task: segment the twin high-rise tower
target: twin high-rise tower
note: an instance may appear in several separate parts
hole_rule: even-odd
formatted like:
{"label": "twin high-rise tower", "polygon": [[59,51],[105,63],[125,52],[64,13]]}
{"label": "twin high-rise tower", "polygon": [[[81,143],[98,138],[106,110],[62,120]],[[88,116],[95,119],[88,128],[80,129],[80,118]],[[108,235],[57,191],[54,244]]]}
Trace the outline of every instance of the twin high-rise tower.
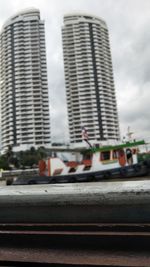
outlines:
{"label": "twin high-rise tower", "polygon": [[103,20],[96,17],[78,14],[64,16],[64,26],[62,30],[63,40],[64,61],[66,84],[67,100],[69,121],[70,141],[74,143],[82,141],[81,130],[82,126],[86,127],[89,136],[89,140],[97,141],[111,139],[119,140],[119,132],[117,108],[114,85],[111,55],[109,42],[108,31],[106,24]]}
{"label": "twin high-rise tower", "polygon": [[[45,146],[50,143],[49,102],[48,93],[46,57],[44,22],[40,18],[39,10],[35,9],[31,9],[17,14],[9,19],[3,27],[0,36],[0,93],[1,125],[1,135],[2,149],[5,150],[11,145],[20,149],[31,146]],[[77,143],[82,141],[81,128],[83,125],[88,130],[89,140],[97,141],[102,140],[119,138],[119,129],[112,66],[107,27],[104,21],[99,18],[76,14],[78,15],[69,15],[64,17],[64,25],[62,30],[66,86],[70,139],[71,143]]]}
{"label": "twin high-rise tower", "polygon": [[36,9],[30,9],[15,15],[8,20],[3,27],[0,36],[0,92],[1,114],[1,140],[3,150],[7,149],[9,145],[14,146],[18,146],[20,149],[38,145],[42,146],[50,143],[49,105],[48,95],[47,72],[46,59],[45,36],[44,23],[40,18],[40,12]]}

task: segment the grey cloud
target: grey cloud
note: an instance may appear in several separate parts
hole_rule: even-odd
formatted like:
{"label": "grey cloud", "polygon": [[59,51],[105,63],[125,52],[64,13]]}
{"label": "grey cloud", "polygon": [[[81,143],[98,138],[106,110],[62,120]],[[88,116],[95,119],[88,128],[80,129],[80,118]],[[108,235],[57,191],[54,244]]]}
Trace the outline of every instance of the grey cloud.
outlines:
{"label": "grey cloud", "polygon": [[83,12],[95,15],[101,17],[106,21],[109,30],[115,81],[116,93],[117,97],[121,132],[123,136],[129,124],[140,138],[141,136],[150,137],[149,109],[150,101],[150,77],[149,73],[150,65],[150,45],[149,47],[150,35],[149,31],[150,25],[150,0],[106,0],[50,0],[25,0],[27,1],[16,0],[12,1],[6,0],[1,2],[0,15],[1,19],[0,22],[1,26],[11,15],[24,8],[31,7],[36,7],[40,9],[41,13],[41,18],[45,20],[46,33],[47,58],[49,89],[49,93],[51,112],[51,118],[52,134],[53,140],[61,140],[68,139],[67,120],[67,113],[65,93],[64,75],[62,46],[61,33],[61,29],[63,22],[63,15],[72,12]]}
{"label": "grey cloud", "polygon": [[127,89],[132,93],[128,94],[127,100],[126,98],[122,99],[120,107],[120,112],[121,120],[124,124],[126,130],[128,126],[135,130],[137,137],[143,137],[150,138],[150,125],[149,120],[150,116],[149,114],[150,96],[150,92],[149,87],[150,89],[150,83],[147,83],[135,93],[135,89],[133,88],[134,94],[132,91],[132,85]]}

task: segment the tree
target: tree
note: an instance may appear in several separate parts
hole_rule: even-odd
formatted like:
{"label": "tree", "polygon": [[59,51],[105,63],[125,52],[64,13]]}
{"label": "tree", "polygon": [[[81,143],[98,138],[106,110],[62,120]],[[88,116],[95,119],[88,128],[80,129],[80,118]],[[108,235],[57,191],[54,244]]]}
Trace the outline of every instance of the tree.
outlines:
{"label": "tree", "polygon": [[32,154],[36,154],[36,150],[35,147],[32,146],[30,149],[30,153]]}
{"label": "tree", "polygon": [[9,145],[7,151],[5,155],[9,164],[10,161],[13,157],[13,152],[12,147],[13,146]]}
{"label": "tree", "polygon": [[40,147],[37,149],[37,153],[39,160],[44,158],[47,157],[47,153],[45,147]]}
{"label": "tree", "polygon": [[2,155],[1,157],[0,155],[0,169],[9,170],[10,169],[9,164],[7,160],[6,156]]}

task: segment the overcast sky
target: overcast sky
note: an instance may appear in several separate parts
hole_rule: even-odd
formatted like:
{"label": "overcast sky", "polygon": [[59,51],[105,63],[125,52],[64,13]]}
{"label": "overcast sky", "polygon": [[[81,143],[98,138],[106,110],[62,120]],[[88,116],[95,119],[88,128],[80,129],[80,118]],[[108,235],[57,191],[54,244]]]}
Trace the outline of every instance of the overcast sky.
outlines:
{"label": "overcast sky", "polygon": [[39,8],[41,12],[41,19],[45,20],[47,54],[48,76],[49,87],[52,141],[66,141],[68,137],[67,128],[67,114],[65,100],[65,95],[64,74],[62,48],[61,29],[64,14],[74,12],[86,13],[98,16],[106,21],[109,31],[111,49],[115,84],[120,126],[121,136],[124,136],[129,125],[134,134],[135,138],[145,138],[150,141],[150,117],[149,113],[150,99],[150,11],[150,0],[25,0],[6,0],[4,1],[0,0],[0,28],[10,16],[23,9],[32,7]]}

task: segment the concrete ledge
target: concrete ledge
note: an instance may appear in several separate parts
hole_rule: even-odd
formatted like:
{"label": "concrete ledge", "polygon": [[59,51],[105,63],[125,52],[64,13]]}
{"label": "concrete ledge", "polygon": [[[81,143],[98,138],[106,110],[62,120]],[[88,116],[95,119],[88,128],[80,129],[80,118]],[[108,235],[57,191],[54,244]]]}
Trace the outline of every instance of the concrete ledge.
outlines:
{"label": "concrete ledge", "polygon": [[0,222],[59,222],[63,223],[100,222],[150,222],[150,180],[137,181],[109,182],[86,183],[66,184],[18,186],[0,187]]}

